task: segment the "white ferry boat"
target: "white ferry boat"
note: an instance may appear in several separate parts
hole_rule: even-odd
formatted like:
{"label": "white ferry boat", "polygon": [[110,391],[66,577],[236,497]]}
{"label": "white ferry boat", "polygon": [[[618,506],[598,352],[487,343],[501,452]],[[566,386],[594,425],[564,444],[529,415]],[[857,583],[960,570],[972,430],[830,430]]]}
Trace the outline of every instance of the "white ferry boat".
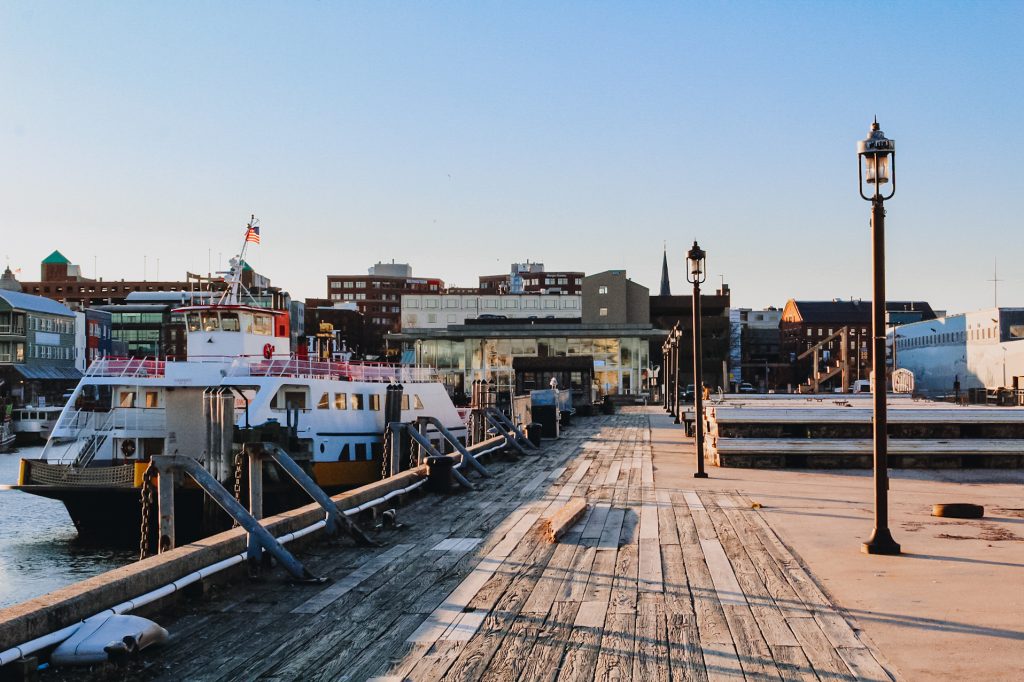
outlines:
{"label": "white ferry boat", "polygon": [[16,438],[23,443],[46,442],[63,409],[61,406],[28,405],[13,410],[12,417],[12,430]]}
{"label": "white ferry boat", "polygon": [[178,361],[152,358],[101,358],[91,365],[63,409],[39,458],[22,460],[19,481],[14,489],[63,501],[80,534],[105,538],[138,536],[142,478],[152,455],[175,454],[193,456],[230,489],[235,475],[235,456],[244,442],[273,433],[282,434],[288,451],[326,491],[335,491],[368,483],[381,478],[385,398],[389,384],[402,384],[401,421],[408,422],[422,416],[436,417],[454,435],[465,441],[467,426],[442,384],[436,381],[432,371],[413,367],[319,359],[291,351],[288,313],[241,303],[240,282],[242,254],[231,260],[228,291],[218,302],[179,308],[187,323],[187,359]]}

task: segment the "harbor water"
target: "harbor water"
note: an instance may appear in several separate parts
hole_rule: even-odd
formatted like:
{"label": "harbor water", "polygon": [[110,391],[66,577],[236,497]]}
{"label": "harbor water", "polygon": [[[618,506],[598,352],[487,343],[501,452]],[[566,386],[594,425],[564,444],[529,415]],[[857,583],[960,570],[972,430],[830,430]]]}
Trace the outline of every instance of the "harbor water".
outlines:
{"label": "harbor water", "polygon": [[[129,563],[137,558],[137,554],[129,549],[89,545],[79,540],[75,528],[62,503],[53,500],[15,491],[0,490],[0,608],[7,607],[116,567]],[[19,459],[37,457],[42,447],[21,448],[18,452],[0,454],[0,485],[17,483]]]}

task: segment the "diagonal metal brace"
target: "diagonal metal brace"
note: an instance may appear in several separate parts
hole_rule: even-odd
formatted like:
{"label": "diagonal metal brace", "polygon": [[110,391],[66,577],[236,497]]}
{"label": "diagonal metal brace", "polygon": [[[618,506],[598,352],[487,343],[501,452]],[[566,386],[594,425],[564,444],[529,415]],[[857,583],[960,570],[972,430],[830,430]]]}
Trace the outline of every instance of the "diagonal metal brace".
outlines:
{"label": "diagonal metal brace", "polygon": [[[407,430],[412,439],[421,445],[427,452],[429,456],[442,457],[446,456],[436,450],[428,439],[417,431],[412,425],[406,425]],[[471,482],[460,472],[454,467],[451,473],[458,483],[469,490],[475,489]]]}
{"label": "diagonal metal brace", "polygon": [[447,429],[438,418],[430,416],[421,418],[434,426],[443,437],[447,439],[458,452],[462,455],[463,461],[471,466],[484,477],[491,477],[492,475],[483,464],[478,461],[458,439],[458,438]]}
{"label": "diagonal metal brace", "polygon": [[[193,458],[179,455],[155,455],[151,457],[151,465],[156,467],[159,477],[161,504],[168,495],[173,500],[173,489],[167,492],[167,488],[173,488],[174,473],[179,472],[187,474],[220,506],[248,532],[250,541],[249,559],[254,559],[253,551],[256,546],[260,547],[276,558],[279,562],[297,582],[310,583],[325,583],[328,578],[314,576],[251,514],[208,472]],[[164,514],[161,510],[161,523],[164,523]]]}
{"label": "diagonal metal brace", "polygon": [[260,459],[265,456],[272,459],[314,500],[326,511],[326,532],[332,536],[343,530],[359,545],[376,547],[381,545],[371,539],[353,522],[340,511],[335,503],[291,457],[279,446],[273,443],[245,444],[246,452],[250,458]]}
{"label": "diagonal metal brace", "polygon": [[539,450],[540,448],[527,439],[525,435],[521,431],[506,415],[496,408],[490,407],[486,409],[486,414],[492,417],[502,423],[507,431],[514,433],[517,438],[528,444],[531,449]]}
{"label": "diagonal metal brace", "polygon": [[513,432],[509,431],[506,424],[496,419],[492,414],[485,412],[484,415],[485,419],[497,430],[499,434],[505,438],[507,443],[514,447],[520,454],[524,455],[528,454],[515,436]]}

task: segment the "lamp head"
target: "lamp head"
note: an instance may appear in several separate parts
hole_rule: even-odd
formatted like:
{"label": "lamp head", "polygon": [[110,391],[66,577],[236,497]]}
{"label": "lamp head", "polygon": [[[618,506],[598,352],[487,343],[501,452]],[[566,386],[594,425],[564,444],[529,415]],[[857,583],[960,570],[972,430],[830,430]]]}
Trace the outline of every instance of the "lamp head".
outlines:
{"label": "lamp head", "polygon": [[688,270],[687,281],[691,283],[702,283],[706,277],[704,270],[706,256],[706,252],[700,248],[696,240],[687,254]]}
{"label": "lamp head", "polygon": [[867,137],[857,143],[859,174],[861,184],[860,191],[864,197],[863,183],[867,184],[873,197],[879,197],[881,192],[881,186],[893,180],[893,187],[888,196],[883,198],[891,198],[894,192],[894,169],[895,145],[894,140],[887,138],[881,130],[876,119],[872,124]]}

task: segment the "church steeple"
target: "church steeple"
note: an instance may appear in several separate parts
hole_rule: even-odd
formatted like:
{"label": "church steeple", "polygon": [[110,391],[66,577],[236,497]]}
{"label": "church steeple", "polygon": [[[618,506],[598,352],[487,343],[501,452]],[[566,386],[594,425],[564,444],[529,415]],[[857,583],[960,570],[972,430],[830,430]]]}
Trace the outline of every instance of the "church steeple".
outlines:
{"label": "church steeple", "polygon": [[663,250],[663,261],[660,291],[660,296],[671,296],[669,274],[667,260],[667,245]]}

